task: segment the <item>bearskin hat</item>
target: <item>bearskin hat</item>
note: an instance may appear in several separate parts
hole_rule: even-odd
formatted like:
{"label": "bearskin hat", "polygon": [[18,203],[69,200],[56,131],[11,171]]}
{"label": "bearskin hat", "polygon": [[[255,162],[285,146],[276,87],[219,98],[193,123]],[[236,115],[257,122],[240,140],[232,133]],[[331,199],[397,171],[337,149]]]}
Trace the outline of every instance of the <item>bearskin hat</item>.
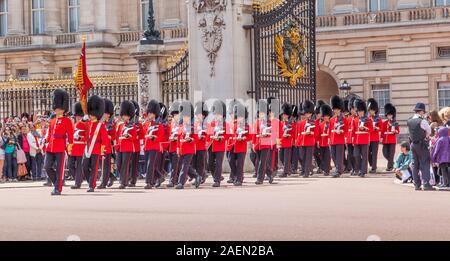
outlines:
{"label": "bearskin hat", "polygon": [[133,100],[131,101],[135,107],[135,116],[138,117],[140,116],[140,108],[139,103]]}
{"label": "bearskin hat", "polygon": [[180,106],[181,108],[181,103],[180,101],[177,101],[173,102],[169,109],[170,113],[171,116],[172,114],[172,116],[176,114],[179,114],[181,109]]}
{"label": "bearskin hat", "polygon": [[147,111],[146,109],[147,114],[153,113],[158,118],[161,110],[159,102],[155,100],[151,100],[148,104],[147,107]]}
{"label": "bearskin hat", "polygon": [[159,114],[160,119],[164,122],[166,121],[168,116],[168,112],[167,108],[164,103],[159,103],[161,109],[160,110],[160,116]]}
{"label": "bearskin hat", "polygon": [[227,114],[232,115],[234,115],[234,110],[235,106],[240,102],[235,99],[233,99],[233,101],[232,99],[228,105],[227,110]]}
{"label": "bearskin hat", "polygon": [[389,103],[385,104],[384,108],[385,114],[386,116],[390,114],[393,115],[394,119],[396,116],[396,108],[393,104]]}
{"label": "bearskin hat", "polygon": [[180,110],[180,114],[181,118],[184,117],[190,117],[192,120],[194,117],[194,108],[190,102],[188,101],[184,101],[181,103]]}
{"label": "bearskin hat", "polygon": [[201,114],[205,117],[207,117],[209,113],[208,107],[207,106],[204,102],[200,101],[201,102],[197,102],[195,106],[195,115],[197,115]]}
{"label": "bearskin hat", "polygon": [[129,101],[125,101],[121,103],[120,114],[120,116],[129,116],[130,118],[134,118],[136,111],[136,109],[133,103]]}
{"label": "bearskin hat", "polygon": [[88,112],[89,115],[94,116],[99,120],[102,118],[105,111],[105,104],[104,99],[97,95],[94,95],[89,98],[87,106]]}
{"label": "bearskin hat", "polygon": [[299,114],[298,110],[298,106],[294,105],[292,107],[292,115],[294,118],[298,118]]}
{"label": "bearskin hat", "polygon": [[84,112],[83,112],[81,103],[79,102],[78,102],[73,105],[73,115],[75,116],[82,117],[84,116]]}
{"label": "bearskin hat", "polygon": [[323,100],[317,100],[316,105],[314,108],[314,112],[315,114],[319,114],[320,113],[320,109],[321,107],[322,106],[326,104]]}
{"label": "bearskin hat", "polygon": [[105,98],[104,100],[105,106],[105,113],[110,115],[113,116],[115,114],[114,105],[112,101],[110,100]]}
{"label": "bearskin hat", "polygon": [[344,108],[344,103],[340,97],[336,95],[332,97],[331,96],[330,104],[331,102],[331,107],[334,111],[334,109],[338,109],[342,111]]}
{"label": "bearskin hat", "polygon": [[348,111],[352,111],[350,110],[355,109],[355,103],[356,97],[351,97],[348,104]]}
{"label": "bearskin hat", "polygon": [[242,103],[238,102],[233,106],[233,118],[236,119],[239,117],[243,118],[247,120],[248,118],[248,111],[247,109]]}
{"label": "bearskin hat", "polygon": [[259,99],[258,106],[258,116],[259,114],[259,113],[264,112],[262,113],[268,114],[269,112],[269,106],[267,100],[261,99],[260,101]]}
{"label": "bearskin hat", "polygon": [[281,108],[281,113],[284,114],[289,115],[287,116],[292,116],[293,110],[292,106],[290,104],[286,103],[284,103]]}
{"label": "bearskin hat", "polygon": [[355,99],[354,103],[354,107],[356,110],[357,111],[362,111],[367,112],[367,106],[365,101],[360,99]]}
{"label": "bearskin hat", "polygon": [[211,112],[215,115],[220,114],[225,118],[226,118],[226,114],[227,112],[225,103],[219,100],[215,100],[211,108]]}
{"label": "bearskin hat", "polygon": [[269,97],[268,99],[267,97],[268,109],[269,112],[278,113],[280,112],[280,103],[279,99],[278,99],[274,97]]}
{"label": "bearskin hat", "polygon": [[329,105],[325,104],[323,105],[322,105],[320,109],[320,115],[321,113],[322,117],[327,116],[331,117],[333,116],[333,112],[332,109]]}
{"label": "bearskin hat", "polygon": [[57,109],[61,109],[68,113],[69,110],[69,95],[66,90],[60,89],[56,89],[53,93],[53,110]]}
{"label": "bearskin hat", "polygon": [[379,108],[378,103],[375,99],[371,98],[369,98],[367,102],[368,106],[368,110],[372,110],[376,112],[377,113],[379,112]]}
{"label": "bearskin hat", "polygon": [[302,110],[304,114],[309,113],[313,113],[315,112],[315,108],[314,103],[309,100],[307,100],[303,102],[302,106]]}
{"label": "bearskin hat", "polygon": [[350,112],[349,107],[349,100],[347,99],[343,101],[343,112]]}

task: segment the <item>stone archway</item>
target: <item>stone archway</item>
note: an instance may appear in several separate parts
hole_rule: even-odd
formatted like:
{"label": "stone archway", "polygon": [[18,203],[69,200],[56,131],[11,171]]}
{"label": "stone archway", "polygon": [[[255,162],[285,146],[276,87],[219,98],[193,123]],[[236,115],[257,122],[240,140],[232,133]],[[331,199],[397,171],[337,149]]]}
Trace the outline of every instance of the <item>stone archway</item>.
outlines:
{"label": "stone archway", "polygon": [[320,99],[329,102],[331,97],[334,95],[339,95],[339,92],[338,81],[334,75],[330,70],[326,70],[329,68],[323,68],[321,65],[318,69],[317,74],[317,81],[316,96],[318,101]]}

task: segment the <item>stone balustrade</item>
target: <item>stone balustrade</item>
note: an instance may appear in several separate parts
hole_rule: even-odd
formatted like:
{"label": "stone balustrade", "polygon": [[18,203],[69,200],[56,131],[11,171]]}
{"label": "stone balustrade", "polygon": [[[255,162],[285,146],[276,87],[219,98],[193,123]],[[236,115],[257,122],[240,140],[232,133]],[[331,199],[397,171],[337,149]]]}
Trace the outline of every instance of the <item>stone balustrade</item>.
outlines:
{"label": "stone balustrade", "polygon": [[316,20],[316,26],[320,28],[327,27],[352,26],[354,25],[375,24],[396,23],[426,20],[437,20],[448,19],[450,16],[450,8],[446,7],[437,7],[433,8],[427,8],[409,9],[394,11],[370,12],[357,13],[322,16],[318,16]]}
{"label": "stone balustrade", "polygon": [[63,45],[72,44],[76,43],[78,34],[74,33],[69,33],[71,34],[65,34],[57,35],[55,40],[57,45]]}
{"label": "stone balustrade", "polygon": [[32,37],[30,36],[9,36],[4,38],[4,46],[7,47],[21,47],[28,46],[32,45]]}

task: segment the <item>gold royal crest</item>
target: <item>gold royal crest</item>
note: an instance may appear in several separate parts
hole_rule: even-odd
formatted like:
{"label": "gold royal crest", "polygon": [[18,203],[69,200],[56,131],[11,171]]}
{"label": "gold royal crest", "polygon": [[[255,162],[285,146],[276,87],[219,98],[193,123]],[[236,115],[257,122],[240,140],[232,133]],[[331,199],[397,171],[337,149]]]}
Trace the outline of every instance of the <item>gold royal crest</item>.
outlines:
{"label": "gold royal crest", "polygon": [[289,79],[289,82],[292,87],[296,86],[298,79],[303,77],[305,73],[305,47],[304,40],[297,25],[291,22],[288,27],[284,34],[275,36],[275,48],[277,60],[277,65],[280,71],[281,76]]}

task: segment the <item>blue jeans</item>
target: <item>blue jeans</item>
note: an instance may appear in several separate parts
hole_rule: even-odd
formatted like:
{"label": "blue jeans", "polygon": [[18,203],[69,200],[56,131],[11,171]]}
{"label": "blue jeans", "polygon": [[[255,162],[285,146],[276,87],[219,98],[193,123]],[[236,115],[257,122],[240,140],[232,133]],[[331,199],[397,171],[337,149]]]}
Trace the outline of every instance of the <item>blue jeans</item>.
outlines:
{"label": "blue jeans", "polygon": [[5,154],[5,172],[6,178],[11,179],[16,179],[17,177],[17,171],[18,169],[17,160],[12,153],[7,153],[9,154]]}
{"label": "blue jeans", "polygon": [[32,171],[32,178],[36,178],[40,179],[42,177],[43,161],[43,155],[40,153],[38,153],[35,157],[31,157]]}

